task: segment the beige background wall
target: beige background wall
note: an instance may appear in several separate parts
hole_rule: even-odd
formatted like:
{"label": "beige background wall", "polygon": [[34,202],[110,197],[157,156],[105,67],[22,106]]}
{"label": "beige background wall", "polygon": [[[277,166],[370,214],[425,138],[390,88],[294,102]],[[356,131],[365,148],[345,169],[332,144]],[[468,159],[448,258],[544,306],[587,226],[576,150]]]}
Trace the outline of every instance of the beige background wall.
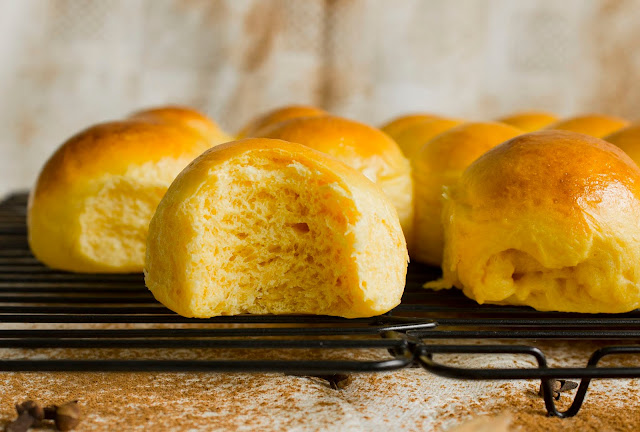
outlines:
{"label": "beige background wall", "polygon": [[168,102],[190,104],[203,110],[232,132],[256,113],[281,104],[293,102],[318,104],[336,113],[375,124],[406,111],[424,110],[476,119],[487,119],[519,109],[546,109],[565,115],[588,111],[600,111],[640,120],[640,0],[593,0],[155,0],[0,0],[0,195],[12,189],[30,187],[42,163],[64,139],[89,124],[118,117],[140,107]]}

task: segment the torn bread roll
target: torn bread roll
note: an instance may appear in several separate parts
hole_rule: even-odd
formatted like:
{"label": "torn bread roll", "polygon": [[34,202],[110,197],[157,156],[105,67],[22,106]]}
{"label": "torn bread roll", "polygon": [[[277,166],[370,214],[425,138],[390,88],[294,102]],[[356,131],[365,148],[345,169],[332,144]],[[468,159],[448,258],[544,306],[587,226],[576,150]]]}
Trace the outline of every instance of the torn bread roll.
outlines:
{"label": "torn bread roll", "polygon": [[410,164],[407,158],[402,153],[396,142],[379,130],[365,124],[335,116],[324,116],[297,118],[276,124],[264,131],[264,137],[284,140],[299,143],[332,156],[360,172],[380,187],[396,208],[406,238],[410,239],[412,235],[413,211],[413,193]]}
{"label": "torn bread roll", "polygon": [[40,261],[52,268],[76,272],[99,273],[118,273],[141,272],[144,264],[145,243],[149,222],[160,200],[175,177],[188,163],[211,146],[211,142],[192,130],[166,122],[149,121],[138,118],[95,125],[75,135],[58,148],[43,167],[29,197],[28,216],[28,237],[31,250]]}
{"label": "torn bread roll", "polygon": [[468,297],[479,302],[531,306],[538,310],[591,313],[619,313],[634,310],[640,306],[640,169],[626,154],[612,144],[586,135],[563,131],[541,131],[519,136],[487,152],[465,170],[459,182],[446,192],[443,219],[446,240],[443,267],[443,280],[426,284],[431,288],[460,287]]}
{"label": "torn bread roll", "polygon": [[299,144],[267,139],[245,139],[212,148],[199,157],[178,176],[162,200],[150,224],[146,255],[145,280],[154,297],[172,310],[186,317],[207,317],[247,313],[260,314],[323,314],[352,318],[379,315],[399,304],[405,283],[408,255],[396,211],[378,187],[357,171],[326,155]]}

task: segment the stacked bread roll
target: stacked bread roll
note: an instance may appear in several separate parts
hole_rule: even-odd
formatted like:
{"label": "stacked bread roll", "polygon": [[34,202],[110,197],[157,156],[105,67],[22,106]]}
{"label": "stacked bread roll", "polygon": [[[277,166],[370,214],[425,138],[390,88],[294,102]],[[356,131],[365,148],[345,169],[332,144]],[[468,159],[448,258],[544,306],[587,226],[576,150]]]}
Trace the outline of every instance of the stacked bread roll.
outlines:
{"label": "stacked bread roll", "polygon": [[30,195],[28,214],[28,236],[31,249],[35,256],[50,267],[77,272],[106,273],[141,272],[144,265],[145,247],[149,222],[168,187],[181,170],[197,156],[207,149],[228,139],[217,125],[199,113],[184,107],[163,107],[157,109],[140,112],[122,120],[94,125],[80,132],[61,145],[45,164]]}

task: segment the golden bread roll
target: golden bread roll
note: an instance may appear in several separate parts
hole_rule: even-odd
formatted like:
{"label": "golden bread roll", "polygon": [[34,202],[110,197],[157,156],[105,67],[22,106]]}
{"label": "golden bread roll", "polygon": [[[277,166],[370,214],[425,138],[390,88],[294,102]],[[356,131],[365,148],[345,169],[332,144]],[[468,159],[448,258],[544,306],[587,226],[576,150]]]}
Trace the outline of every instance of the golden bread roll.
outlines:
{"label": "golden bread roll", "polygon": [[29,197],[28,218],[28,237],[32,252],[43,263],[53,268],[77,272],[107,272],[112,273],[141,272],[143,268],[146,237],[149,223],[158,203],[177,174],[194,158],[210,147],[210,143],[199,134],[185,128],[169,124],[130,119],[123,121],[100,124],[89,128],[70,138],[46,162]]}
{"label": "golden bread roll", "polygon": [[381,130],[390,136],[395,140],[397,139],[399,134],[406,128],[416,123],[422,122],[426,120],[431,120],[441,118],[437,115],[424,113],[418,114],[410,114],[397,117],[386,123],[380,127]]}
{"label": "golden bread roll", "polygon": [[322,109],[311,106],[299,105],[291,105],[269,111],[251,121],[240,130],[237,135],[237,139],[260,136],[262,130],[269,127],[274,124],[295,118],[302,117],[309,117],[327,115],[328,113]]}
{"label": "golden bread roll", "polygon": [[395,139],[405,156],[411,160],[418,154],[423,145],[437,135],[463,123],[461,120],[441,118],[436,118],[411,124],[398,133]]}
{"label": "golden bread roll", "polygon": [[557,116],[551,113],[540,111],[527,111],[523,112],[520,112],[497,119],[497,121],[513,126],[525,132],[533,132],[542,129],[559,120]]}
{"label": "golden bread roll", "polygon": [[284,140],[299,143],[330,155],[361,172],[380,187],[394,205],[398,213],[403,230],[407,239],[411,239],[413,216],[413,195],[409,161],[403,155],[397,144],[380,130],[358,122],[334,116],[296,118],[276,124],[265,131],[264,137]]}
{"label": "golden bread roll", "polygon": [[212,145],[223,143],[231,140],[231,137],[221,130],[219,126],[206,116],[198,111],[188,107],[178,106],[165,106],[138,111],[129,116],[128,118],[169,123],[178,126],[186,127],[202,135],[206,139],[210,141]]}
{"label": "golden bread roll", "polygon": [[150,224],[145,267],[145,282],[155,297],[167,307],[186,317],[206,317],[246,313],[265,314],[322,314],[355,318],[381,314],[399,304],[405,283],[408,255],[396,211],[378,187],[358,172],[331,157],[299,144],[267,139],[245,139],[212,148],[193,161],[175,180],[162,200]]}
{"label": "golden bread roll", "polygon": [[580,133],[599,138],[601,138],[627,126],[629,122],[621,118],[606,115],[596,114],[589,114],[572,117],[551,124],[545,129],[554,130],[563,130]]}
{"label": "golden bread roll", "polygon": [[468,167],[457,184],[446,191],[443,218],[446,242],[443,269],[443,279],[425,286],[437,288],[455,286],[463,289],[465,294],[481,303],[528,305],[540,310],[592,313],[615,313],[631,311],[640,305],[640,169],[623,151],[605,141],[586,135],[563,131],[541,131],[519,136],[489,151]]}
{"label": "golden bread roll", "polygon": [[635,163],[640,165],[640,123],[637,123],[619,130],[605,137],[604,139],[622,149]]}
{"label": "golden bread roll", "polygon": [[487,151],[497,145],[522,133],[519,129],[498,122],[471,122],[460,125],[438,135],[424,145],[416,157],[412,160],[414,184],[414,237],[411,242],[410,257],[416,261],[439,266],[442,262],[442,255],[444,247],[443,227],[441,221],[443,187],[452,185],[457,181],[465,168]]}

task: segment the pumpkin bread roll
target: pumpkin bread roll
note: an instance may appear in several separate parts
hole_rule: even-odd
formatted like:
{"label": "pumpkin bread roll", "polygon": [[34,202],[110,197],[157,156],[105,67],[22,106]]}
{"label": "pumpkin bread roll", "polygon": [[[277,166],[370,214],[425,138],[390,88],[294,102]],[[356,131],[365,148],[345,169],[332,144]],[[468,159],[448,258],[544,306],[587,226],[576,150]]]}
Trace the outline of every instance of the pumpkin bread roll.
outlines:
{"label": "pumpkin bread roll", "polygon": [[544,128],[559,120],[557,116],[551,113],[542,111],[527,111],[523,112],[520,112],[497,119],[497,121],[513,126],[525,132],[533,132]]}
{"label": "pumpkin bread roll", "polygon": [[441,219],[443,187],[454,184],[467,166],[491,148],[522,133],[519,129],[498,122],[478,123],[470,122],[453,128],[438,135],[424,145],[416,157],[412,160],[415,196],[414,201],[414,237],[411,242],[410,257],[417,261],[437,266],[441,265],[444,246],[444,239]]}
{"label": "pumpkin bread roll", "polygon": [[436,118],[411,124],[398,133],[395,139],[405,156],[411,160],[416,157],[423,145],[437,135],[463,123],[461,120],[441,118]]}
{"label": "pumpkin bread roll", "polygon": [[205,115],[189,107],[177,106],[163,106],[159,107],[138,111],[129,116],[129,118],[168,123],[173,125],[186,127],[200,134],[211,143],[211,146],[230,141],[231,137],[221,130],[219,126]]}
{"label": "pumpkin bread roll", "polygon": [[615,145],[624,151],[636,164],[640,164],[640,123],[636,123],[619,130],[605,137],[604,140]]}
{"label": "pumpkin bread roll", "polygon": [[311,106],[301,105],[290,105],[269,111],[251,121],[240,130],[237,135],[237,139],[261,136],[263,130],[274,124],[295,118],[302,117],[309,117],[327,115],[328,113],[322,109]]}
{"label": "pumpkin bread roll", "polygon": [[527,305],[545,311],[596,313],[616,313],[630,311],[640,306],[640,169],[623,151],[605,141],[586,135],[563,131],[541,131],[519,136],[489,151],[468,167],[457,184],[446,191],[443,219],[446,241],[443,269],[443,279],[425,286],[437,288],[455,286],[463,289],[465,294],[480,303]]}
{"label": "pumpkin bread roll", "polygon": [[412,233],[413,211],[413,195],[409,161],[403,155],[397,144],[380,130],[358,122],[334,116],[319,116],[293,119],[276,124],[265,131],[264,136],[299,143],[328,154],[359,171],[379,186],[396,208],[406,238],[410,240]]}
{"label": "pumpkin bread roll", "polygon": [[154,296],[167,307],[186,317],[206,317],[247,313],[262,314],[322,314],[354,318],[381,314],[399,304],[404,287],[408,256],[396,211],[378,187],[358,172],[331,157],[302,145],[269,139],[245,139],[212,148],[193,161],[176,179],[162,200],[150,224],[146,256],[145,281]]}
{"label": "pumpkin bread roll", "polygon": [[28,239],[33,254],[45,264],[53,268],[77,272],[99,273],[115,273],[141,272],[143,268],[146,239],[149,221],[169,185],[181,170],[194,158],[210,147],[210,142],[200,134],[186,128],[160,122],[129,119],[95,125],[73,136],[60,147],[45,164],[29,197],[28,216]]}
{"label": "pumpkin bread roll", "polygon": [[437,115],[424,113],[419,113],[417,114],[409,114],[397,117],[381,126],[380,129],[392,138],[396,140],[401,132],[406,128],[414,124],[429,120],[433,120],[441,117]]}
{"label": "pumpkin bread roll", "polygon": [[554,130],[563,130],[585,134],[594,137],[601,138],[625,127],[630,123],[628,121],[617,117],[599,114],[589,114],[572,117],[551,124],[545,129]]}

